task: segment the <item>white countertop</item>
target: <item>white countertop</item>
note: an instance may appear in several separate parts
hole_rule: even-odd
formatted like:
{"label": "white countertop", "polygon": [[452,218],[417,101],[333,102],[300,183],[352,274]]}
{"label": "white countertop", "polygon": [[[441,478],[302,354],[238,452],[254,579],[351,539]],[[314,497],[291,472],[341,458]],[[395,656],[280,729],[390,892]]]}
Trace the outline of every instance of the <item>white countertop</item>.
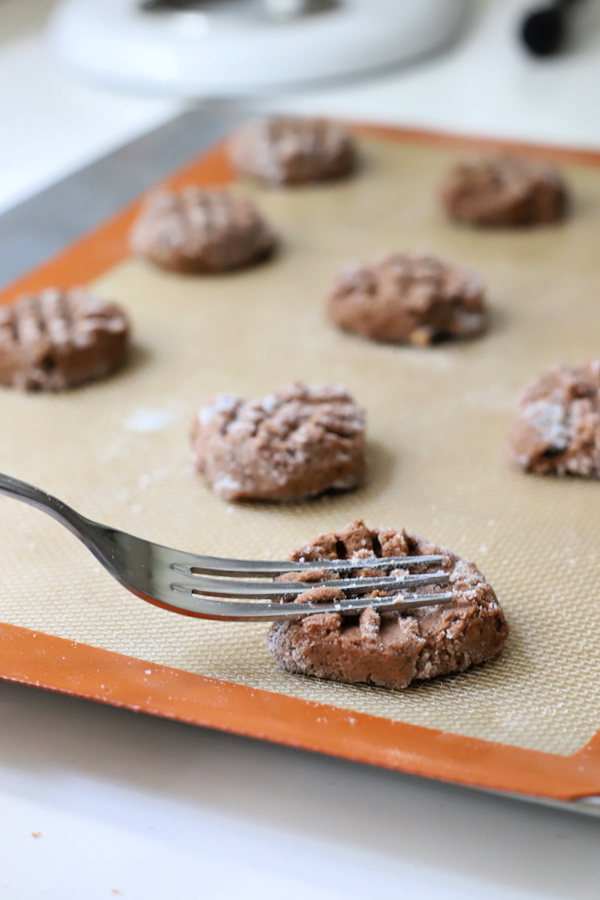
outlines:
{"label": "white countertop", "polygon": [[[347,900],[370,897],[471,898],[597,898],[600,888],[599,821],[561,812],[57,696],[16,685],[0,684],[0,896],[22,900],[39,897],[74,900],[120,896],[142,900],[186,897],[305,900]],[[596,87],[600,82],[600,4],[590,3],[588,27],[575,51],[551,62],[533,62],[522,55],[512,35],[519,10],[531,5],[523,0],[480,1],[464,40],[444,56],[360,85],[272,100],[270,104],[296,111],[326,112],[353,118],[600,148],[600,121]],[[49,0],[0,0],[0,108],[4,139],[0,144],[0,211],[176,114],[183,107],[176,102],[119,96],[72,83],[56,71],[44,48],[40,31]]]}

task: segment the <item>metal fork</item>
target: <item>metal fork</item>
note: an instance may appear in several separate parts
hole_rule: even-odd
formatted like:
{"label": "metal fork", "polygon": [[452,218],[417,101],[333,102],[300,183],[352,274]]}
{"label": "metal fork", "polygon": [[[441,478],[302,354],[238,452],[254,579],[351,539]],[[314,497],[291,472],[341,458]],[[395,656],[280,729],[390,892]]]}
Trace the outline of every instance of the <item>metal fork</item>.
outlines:
{"label": "metal fork", "polygon": [[[426,593],[410,593],[423,586],[448,584],[449,576],[441,571],[420,574],[372,577],[351,577],[354,572],[366,568],[387,571],[402,568],[438,566],[442,563],[442,556],[390,557],[354,560],[322,560],[307,562],[236,560],[193,554],[165,547],[90,520],[50,494],[15,478],[0,473],[0,493],[25,502],[49,514],[81,540],[106,570],[128,590],[148,602],[173,612],[201,618],[224,620],[271,621],[329,612],[356,614],[368,606],[383,611],[403,611],[425,606],[450,603],[453,598],[452,592]],[[241,580],[305,570],[322,569],[342,577],[314,582],[268,582]],[[294,597],[320,585],[342,589],[346,599],[327,602],[293,602]],[[363,596],[375,590],[387,593],[371,599]]]}

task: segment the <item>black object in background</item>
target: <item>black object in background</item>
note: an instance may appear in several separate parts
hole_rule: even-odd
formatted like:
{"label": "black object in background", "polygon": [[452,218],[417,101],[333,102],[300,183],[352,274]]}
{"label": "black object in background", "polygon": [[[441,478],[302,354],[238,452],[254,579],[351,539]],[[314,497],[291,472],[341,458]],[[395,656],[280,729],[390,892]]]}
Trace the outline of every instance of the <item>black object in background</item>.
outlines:
{"label": "black object in background", "polygon": [[568,37],[569,27],[569,17],[571,10],[580,0],[556,0],[543,6],[536,8],[525,16],[521,25],[521,37],[528,50],[535,56],[550,56],[559,53],[565,45]]}

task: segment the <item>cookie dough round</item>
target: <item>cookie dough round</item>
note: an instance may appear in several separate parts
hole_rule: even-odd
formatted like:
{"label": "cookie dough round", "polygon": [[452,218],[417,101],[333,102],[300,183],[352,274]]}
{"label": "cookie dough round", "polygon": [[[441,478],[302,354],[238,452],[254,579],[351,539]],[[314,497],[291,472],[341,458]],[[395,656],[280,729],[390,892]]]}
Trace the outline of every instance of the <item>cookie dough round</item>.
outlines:
{"label": "cookie dough round", "polygon": [[147,258],[160,267],[182,273],[222,273],[253,265],[267,258],[274,250],[277,242],[275,235],[250,201],[221,190],[212,190],[189,186],[179,191],[163,191],[150,196],[132,229],[131,244],[134,253]]}
{"label": "cookie dough round", "polygon": [[529,385],[522,394],[508,438],[508,449],[510,460],[526,471],[540,474],[575,475],[600,479],[600,360],[594,359],[578,367],[557,365],[545,372]]}
{"label": "cookie dough round", "polygon": [[49,288],[36,295],[27,295],[19,298],[10,306],[0,307],[0,383],[24,390],[58,391],[107,376],[121,366],[126,355],[129,341],[129,326],[125,313],[117,305],[98,298],[81,289],[62,290]]}
{"label": "cookie dough round", "polygon": [[531,225],[553,223],[566,217],[568,202],[568,192],[560,172],[554,167],[523,158],[508,156],[492,156],[464,162],[455,167],[442,189],[442,202],[450,219],[480,227]]}
{"label": "cookie dough round", "polygon": [[[368,608],[356,616],[342,616],[336,613],[314,614],[298,620],[278,622],[272,626],[268,639],[269,648],[276,661],[289,672],[349,683],[364,683],[395,689],[403,689],[413,682],[462,671],[490,659],[499,653],[508,635],[508,626],[493,589],[475,565],[444,548],[402,530],[368,529],[362,520],[356,520],[338,533],[323,534],[290,555],[290,560],[315,561],[330,559],[358,559],[376,556],[397,556],[441,554],[443,558],[441,569],[450,574],[450,585],[427,590],[453,590],[455,600],[449,605],[425,607],[405,613],[380,613]],[[362,575],[376,574],[372,570],[364,569]]]}
{"label": "cookie dough round", "polygon": [[335,384],[296,384],[260,399],[244,399],[223,393],[210,404],[201,409],[192,426],[192,456],[197,469],[203,473],[218,494],[228,500],[258,499],[272,501],[291,501],[315,496],[327,490],[348,490],[361,485],[366,471],[364,426],[364,413],[342,386]]}
{"label": "cookie dough round", "polygon": [[240,172],[265,182],[276,185],[301,185],[346,177],[355,169],[356,155],[354,143],[348,132],[337,124],[326,120],[285,117],[278,117],[251,123],[239,131],[230,142],[230,154],[233,164]]}
{"label": "cookie dough round", "polygon": [[483,285],[475,273],[426,254],[410,254],[390,253],[381,256],[371,263],[347,265],[340,273],[328,297],[327,310],[330,319],[342,328],[379,341],[406,342],[426,346],[439,339],[473,337],[485,330],[487,319]]}

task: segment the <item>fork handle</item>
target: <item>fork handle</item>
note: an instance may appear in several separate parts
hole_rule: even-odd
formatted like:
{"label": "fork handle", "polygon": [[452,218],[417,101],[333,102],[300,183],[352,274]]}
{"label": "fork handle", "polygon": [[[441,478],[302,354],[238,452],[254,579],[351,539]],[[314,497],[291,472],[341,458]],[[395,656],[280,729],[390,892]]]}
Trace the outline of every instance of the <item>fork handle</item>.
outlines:
{"label": "fork handle", "polygon": [[66,527],[74,534],[81,539],[81,530],[87,531],[86,525],[88,521],[69,506],[52,495],[19,479],[0,473],[0,494],[25,502],[30,505],[47,513]]}

